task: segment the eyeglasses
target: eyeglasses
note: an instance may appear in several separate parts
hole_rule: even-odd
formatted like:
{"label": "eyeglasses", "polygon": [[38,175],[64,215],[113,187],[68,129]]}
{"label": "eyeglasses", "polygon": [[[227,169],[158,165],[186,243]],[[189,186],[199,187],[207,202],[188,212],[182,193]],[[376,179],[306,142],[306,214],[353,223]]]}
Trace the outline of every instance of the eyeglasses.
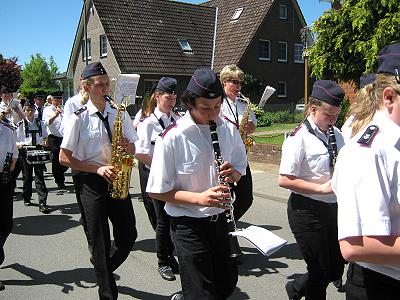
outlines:
{"label": "eyeglasses", "polygon": [[244,83],[243,81],[235,80],[227,80],[229,81],[236,85],[240,84],[241,85],[245,84]]}

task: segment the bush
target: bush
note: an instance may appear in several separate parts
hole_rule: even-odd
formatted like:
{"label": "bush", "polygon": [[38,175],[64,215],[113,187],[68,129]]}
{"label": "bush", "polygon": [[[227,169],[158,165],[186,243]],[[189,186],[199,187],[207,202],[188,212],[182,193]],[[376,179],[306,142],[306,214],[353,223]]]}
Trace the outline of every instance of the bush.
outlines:
{"label": "bush", "polygon": [[[299,122],[303,119],[301,115],[295,115],[291,113],[288,111],[279,111],[277,112],[264,112],[261,116],[257,117],[257,126],[269,126],[273,123],[292,123]],[[263,124],[269,124],[267,125],[261,125]]]}
{"label": "bush", "polygon": [[260,127],[266,127],[271,126],[272,122],[272,120],[270,116],[265,113],[265,114],[258,118],[257,119],[257,126]]}

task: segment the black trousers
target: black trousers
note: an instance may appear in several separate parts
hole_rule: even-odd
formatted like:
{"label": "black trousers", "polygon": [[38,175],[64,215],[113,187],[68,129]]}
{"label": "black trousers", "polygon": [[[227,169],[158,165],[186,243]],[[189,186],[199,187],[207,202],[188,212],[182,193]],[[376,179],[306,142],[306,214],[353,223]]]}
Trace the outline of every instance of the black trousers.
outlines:
{"label": "black trousers", "polygon": [[305,291],[305,298],[308,300],[312,299],[319,300],[326,299],[326,289],[329,283],[342,277],[345,262],[341,254],[338,241],[337,224],[337,203],[330,204],[315,200],[292,192],[289,198],[287,211],[289,223],[299,248],[307,265],[308,274],[294,280],[293,287],[300,294],[296,296],[303,296],[300,291]]}
{"label": "black trousers", "polygon": [[39,197],[39,204],[46,204],[47,202],[48,191],[45,183],[44,176],[44,172],[45,164],[28,164],[26,158],[25,152],[22,148],[19,151],[19,159],[21,163],[23,175],[23,188],[22,197],[25,202],[29,202],[32,197],[32,191],[33,169],[35,173],[35,185],[37,193]]}
{"label": "black trousers", "polygon": [[[7,238],[12,231],[13,221],[13,187],[11,182],[5,184],[0,181],[0,195],[1,193],[0,202],[0,266],[3,262],[5,257],[4,250],[4,245]],[[1,172],[0,177],[1,179]]]}
{"label": "black trousers", "polygon": [[157,226],[157,217],[152,199],[151,199],[146,191],[146,188],[150,171],[143,163],[139,162],[138,167],[141,192],[143,203],[151,225],[156,232]]}
{"label": "black trousers", "polygon": [[363,267],[355,263],[350,263],[347,274],[347,279],[345,287],[346,295],[346,300],[390,300],[399,298],[400,285],[400,281],[385,275]]}
{"label": "black trousers", "polygon": [[165,203],[166,202],[153,199],[153,203],[155,211],[157,217],[156,238],[156,249],[158,261],[158,266],[170,266],[170,262],[171,263],[175,262],[173,255],[174,246],[172,241],[170,231],[171,233],[170,226],[170,216],[164,211]]}
{"label": "black trousers", "polygon": [[243,215],[248,211],[253,202],[253,186],[252,177],[249,165],[247,165],[246,171],[246,175],[242,176],[240,180],[238,181],[236,186],[233,186],[232,190],[235,195],[236,199],[233,204],[234,208],[234,217],[236,221],[240,220]]}
{"label": "black trousers", "polygon": [[[79,194],[83,212],[83,216],[86,224],[88,237],[90,241],[92,249],[92,260],[94,267],[99,288],[99,299],[117,299],[118,292],[113,273],[127,258],[132,248],[137,237],[136,222],[131,200],[130,196],[123,200],[114,199],[109,195],[108,184],[103,178],[96,174],[88,173],[81,173],[75,177],[76,189]],[[110,230],[108,220],[112,222],[114,241],[111,245],[110,236]]]}
{"label": "black trousers", "polygon": [[238,272],[236,263],[233,259],[229,257],[230,247],[228,233],[228,225],[226,221],[225,213],[221,213],[216,222],[210,222],[210,217],[204,218],[178,217],[171,217],[171,227],[179,262],[181,283],[185,300],[220,300],[227,299],[231,294],[235,288],[238,278]]}
{"label": "black trousers", "polygon": [[65,181],[65,177],[64,173],[68,170],[68,167],[66,167],[60,164],[59,160],[60,146],[62,141],[62,137],[58,137],[54,135],[49,135],[48,138],[48,143],[49,149],[52,153],[53,154],[52,163],[52,173],[54,177],[56,185],[57,184],[63,184]]}

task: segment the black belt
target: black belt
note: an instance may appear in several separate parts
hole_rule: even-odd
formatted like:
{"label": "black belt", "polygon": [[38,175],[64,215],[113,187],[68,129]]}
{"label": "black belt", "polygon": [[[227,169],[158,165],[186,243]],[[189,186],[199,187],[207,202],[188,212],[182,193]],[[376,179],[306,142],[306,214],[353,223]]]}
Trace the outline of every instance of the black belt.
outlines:
{"label": "black belt", "polygon": [[193,217],[183,216],[175,217],[171,217],[175,220],[179,221],[198,222],[215,223],[221,221],[226,221],[226,214],[227,213],[223,212],[222,213],[215,215],[204,217],[198,217],[200,218]]}

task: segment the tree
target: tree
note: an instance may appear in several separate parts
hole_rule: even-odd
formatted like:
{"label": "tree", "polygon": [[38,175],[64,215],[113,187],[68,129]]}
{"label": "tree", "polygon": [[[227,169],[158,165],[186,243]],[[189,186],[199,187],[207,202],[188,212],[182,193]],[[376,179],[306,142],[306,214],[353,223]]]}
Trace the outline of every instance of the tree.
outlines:
{"label": "tree", "polygon": [[347,82],[352,81],[358,83],[361,75],[375,72],[377,60],[380,49],[389,44],[400,40],[400,2],[397,0],[345,0],[340,10],[329,10],[322,15],[313,25],[313,29],[317,37],[315,43],[307,51],[312,75],[319,79],[330,79]]}
{"label": "tree", "polygon": [[13,57],[14,58],[5,59],[0,53],[0,87],[4,85],[8,86],[13,90],[18,90],[20,86],[22,81],[21,74],[21,66],[17,64],[17,58]]}
{"label": "tree", "polygon": [[58,69],[53,57],[50,57],[49,63],[46,62],[45,58],[39,54],[35,54],[37,55],[32,55],[29,62],[25,64],[22,73],[23,82],[20,89],[26,96],[30,96],[34,93],[39,90],[43,90],[49,92],[59,89],[56,83],[53,79],[54,76],[57,75]]}

